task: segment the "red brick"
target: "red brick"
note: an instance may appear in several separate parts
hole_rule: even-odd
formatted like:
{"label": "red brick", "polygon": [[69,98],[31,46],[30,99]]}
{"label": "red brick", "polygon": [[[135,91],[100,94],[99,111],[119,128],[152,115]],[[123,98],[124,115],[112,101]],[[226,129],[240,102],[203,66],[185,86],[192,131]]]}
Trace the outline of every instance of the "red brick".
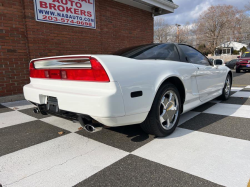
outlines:
{"label": "red brick", "polygon": [[0,56],[0,83],[1,87],[0,96],[4,96],[22,93],[22,87],[29,82],[29,63],[30,59],[48,56],[60,55],[83,54],[109,54],[122,48],[144,44],[153,42],[153,19],[151,13],[146,11],[142,10],[110,0],[95,0],[96,4],[96,29],[91,29],[59,25],[39,22],[35,21],[34,6],[33,1],[29,0],[23,0],[25,5],[24,7],[21,0],[1,0],[0,13]]}

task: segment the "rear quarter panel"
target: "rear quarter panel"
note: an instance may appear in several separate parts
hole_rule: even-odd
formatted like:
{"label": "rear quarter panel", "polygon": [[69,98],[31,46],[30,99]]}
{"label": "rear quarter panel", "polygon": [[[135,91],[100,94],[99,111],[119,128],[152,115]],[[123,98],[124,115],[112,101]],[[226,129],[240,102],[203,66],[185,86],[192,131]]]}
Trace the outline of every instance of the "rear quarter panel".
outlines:
{"label": "rear quarter panel", "polygon": [[[165,80],[171,77],[176,77],[180,79],[185,87],[186,102],[194,101],[198,99],[199,101],[199,98],[195,76],[196,72],[196,68],[192,64],[188,63],[171,61],[161,60],[136,60],[128,58],[118,56],[104,55],[97,55],[93,57],[98,59],[103,65],[107,72],[110,77],[110,80],[118,82],[121,88],[124,100],[125,110],[126,115],[138,114],[141,113],[148,112],[152,105],[155,96],[159,88]],[[131,98],[131,92],[135,91],[143,91],[143,96],[141,97]]]}

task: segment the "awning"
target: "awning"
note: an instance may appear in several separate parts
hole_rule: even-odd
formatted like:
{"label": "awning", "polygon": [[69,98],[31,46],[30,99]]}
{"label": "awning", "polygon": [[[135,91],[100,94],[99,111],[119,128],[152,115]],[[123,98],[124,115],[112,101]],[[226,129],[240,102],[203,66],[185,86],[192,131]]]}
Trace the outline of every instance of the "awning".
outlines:
{"label": "awning", "polygon": [[175,4],[174,4],[172,0],[114,0],[116,1],[125,4],[141,9],[154,13],[155,16],[160,15],[166,14],[173,13],[175,9],[177,9],[179,6]]}

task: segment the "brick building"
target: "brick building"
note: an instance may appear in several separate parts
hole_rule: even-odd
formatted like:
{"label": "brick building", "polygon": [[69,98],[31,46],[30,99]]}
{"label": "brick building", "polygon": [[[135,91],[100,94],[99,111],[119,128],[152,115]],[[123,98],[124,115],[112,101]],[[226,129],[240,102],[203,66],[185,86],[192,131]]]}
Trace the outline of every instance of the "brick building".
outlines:
{"label": "brick building", "polygon": [[[22,94],[22,87],[29,82],[29,61],[34,58],[59,55],[80,54],[106,54],[111,53],[121,48],[144,44],[153,42],[153,16],[164,14],[172,13],[178,6],[173,3],[172,0],[73,0],[0,0],[0,52],[1,56],[0,61],[0,97]],[[67,13],[77,17],[76,21],[72,20],[66,23],[65,19],[68,18]],[[84,10],[85,3],[87,8],[91,11]],[[80,17],[86,17],[84,22]],[[41,19],[45,18],[47,20],[38,20]]]}

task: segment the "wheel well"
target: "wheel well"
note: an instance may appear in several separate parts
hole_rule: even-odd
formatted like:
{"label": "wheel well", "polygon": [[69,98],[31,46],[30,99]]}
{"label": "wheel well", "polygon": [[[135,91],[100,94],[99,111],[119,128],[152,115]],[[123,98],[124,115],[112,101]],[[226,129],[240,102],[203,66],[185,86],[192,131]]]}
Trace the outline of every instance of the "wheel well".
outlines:
{"label": "wheel well", "polygon": [[233,79],[232,71],[229,71],[228,74],[230,75],[231,79],[231,85],[232,87]]}
{"label": "wheel well", "polygon": [[171,77],[167,79],[161,84],[161,86],[167,83],[171,83],[178,89],[181,99],[182,106],[184,104],[186,95],[185,90],[185,88],[182,82],[179,78],[175,77]]}

